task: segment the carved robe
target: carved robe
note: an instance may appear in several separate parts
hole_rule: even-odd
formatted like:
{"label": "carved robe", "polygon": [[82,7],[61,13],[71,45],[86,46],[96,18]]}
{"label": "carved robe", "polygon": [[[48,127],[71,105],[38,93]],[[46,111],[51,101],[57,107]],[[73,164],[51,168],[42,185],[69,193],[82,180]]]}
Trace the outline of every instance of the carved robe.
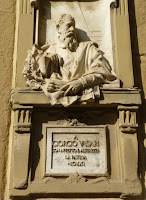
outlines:
{"label": "carved robe", "polygon": [[[100,81],[100,86],[109,84],[107,85],[111,86],[114,85],[114,87],[119,87],[119,81],[114,73],[111,68],[107,60],[103,57],[103,53],[99,50],[93,42],[89,41],[87,42],[83,42],[79,43],[79,45],[75,53],[71,52],[67,49],[63,49],[58,45],[52,45],[46,50],[46,54],[49,53],[57,54],[62,58],[64,62],[63,66],[59,66],[59,71],[55,66],[53,72],[48,80],[46,77],[46,84],[42,84],[42,89],[47,96],[49,98],[52,105],[59,103],[63,104],[64,106],[68,106],[78,100],[79,101],[87,101],[92,100],[92,101],[99,97],[100,93],[99,88],[99,79]],[[73,96],[64,96],[64,91],[60,91],[52,93],[47,92],[47,83],[49,79],[56,80],[62,80],[68,82],[75,80],[80,80],[84,86],[85,89],[80,94]]]}

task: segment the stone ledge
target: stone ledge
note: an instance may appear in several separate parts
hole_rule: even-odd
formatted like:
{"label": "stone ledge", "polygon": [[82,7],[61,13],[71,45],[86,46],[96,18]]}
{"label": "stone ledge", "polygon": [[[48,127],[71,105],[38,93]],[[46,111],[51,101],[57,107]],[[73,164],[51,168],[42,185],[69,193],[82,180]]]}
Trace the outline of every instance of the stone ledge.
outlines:
{"label": "stone ledge", "polygon": [[[136,199],[136,200],[140,197],[142,190],[141,183],[138,181],[134,181],[136,182],[129,184],[131,185],[125,185],[125,183],[117,182],[111,182],[109,183],[104,181],[100,183],[94,184],[85,183],[79,184],[64,184],[60,183],[56,184],[50,182],[50,183],[45,184],[41,181],[35,181],[30,184],[30,186],[25,190],[21,190],[11,189],[10,191],[11,195],[11,198],[23,198],[27,196],[28,197],[37,196],[54,197],[69,197],[70,195],[77,198],[83,196],[81,197],[86,197],[86,198],[90,196],[90,198],[95,197],[106,197],[120,197],[122,198],[123,195],[125,200],[128,197],[132,196],[132,199]],[[39,189],[38,191],[38,187],[39,185]]]}
{"label": "stone ledge", "polygon": [[[82,104],[78,103],[75,104],[70,107],[79,106],[88,106],[92,107],[105,106],[131,105],[141,105],[141,99],[140,90],[138,89],[126,89],[120,88],[118,89],[101,89],[101,95],[100,99],[97,99],[96,102],[83,102]],[[35,91],[28,89],[22,89],[18,90],[15,90],[12,95],[11,98],[11,103],[15,108],[15,105],[34,105],[39,106],[43,105],[50,106],[50,104],[49,100],[42,91]],[[62,106],[58,104],[58,105],[55,106]]]}

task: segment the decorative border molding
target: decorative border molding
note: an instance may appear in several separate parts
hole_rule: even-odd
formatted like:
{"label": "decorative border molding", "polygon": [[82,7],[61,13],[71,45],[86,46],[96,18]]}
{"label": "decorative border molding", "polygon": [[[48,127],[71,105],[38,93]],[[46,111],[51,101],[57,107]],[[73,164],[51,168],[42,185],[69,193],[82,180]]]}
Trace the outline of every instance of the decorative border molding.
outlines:
{"label": "decorative border molding", "polygon": [[117,1],[116,5],[117,3],[117,8],[116,6],[117,10],[116,14],[122,16],[127,16],[128,14],[128,0],[121,0]]}
{"label": "decorative border molding", "polygon": [[20,10],[21,14],[26,15],[31,14],[31,11],[30,0],[21,0],[20,3],[20,7],[21,9]]}

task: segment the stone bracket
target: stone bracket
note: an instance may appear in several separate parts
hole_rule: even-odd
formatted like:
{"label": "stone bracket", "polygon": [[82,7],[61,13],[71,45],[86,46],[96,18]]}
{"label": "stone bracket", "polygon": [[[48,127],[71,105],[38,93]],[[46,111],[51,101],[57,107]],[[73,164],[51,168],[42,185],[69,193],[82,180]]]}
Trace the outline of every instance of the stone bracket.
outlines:
{"label": "stone bracket", "polygon": [[30,133],[31,131],[31,123],[27,123],[29,124],[15,124],[14,127],[15,132],[22,134],[25,133]]}
{"label": "stone bracket", "polygon": [[14,121],[14,132],[13,153],[14,151],[13,158],[13,164],[14,172],[13,177],[14,175],[13,187],[16,189],[26,189],[28,184],[29,164],[30,151],[30,147],[31,127],[31,118],[33,106],[27,106],[15,105],[14,107],[13,105],[14,114],[15,118],[14,116],[15,123]]}
{"label": "stone bracket", "polygon": [[121,132],[131,134],[129,133],[133,134],[137,132],[138,124],[130,125],[125,125],[127,124],[123,125],[120,126]]}
{"label": "stone bracket", "polygon": [[136,115],[138,108],[138,106],[120,106],[118,107],[119,113],[119,127],[121,130],[121,132],[126,133],[132,134],[137,133],[138,123],[137,125],[136,119]]}
{"label": "stone bracket", "polygon": [[131,185],[138,185],[139,188],[141,188],[141,185],[138,173],[138,149],[137,130],[138,126],[136,117],[139,106],[134,106],[130,105],[132,106],[118,106],[119,114],[119,130],[120,130],[119,134],[120,140],[121,156],[123,167],[123,181],[125,182],[125,186],[127,185],[126,191],[126,195],[128,192],[128,187],[131,187]]}
{"label": "stone bracket", "polygon": [[14,129],[16,133],[22,133],[20,134],[30,133],[31,131],[31,120],[32,106],[18,106],[17,108],[17,104],[15,108],[13,108],[15,111],[15,120]]}

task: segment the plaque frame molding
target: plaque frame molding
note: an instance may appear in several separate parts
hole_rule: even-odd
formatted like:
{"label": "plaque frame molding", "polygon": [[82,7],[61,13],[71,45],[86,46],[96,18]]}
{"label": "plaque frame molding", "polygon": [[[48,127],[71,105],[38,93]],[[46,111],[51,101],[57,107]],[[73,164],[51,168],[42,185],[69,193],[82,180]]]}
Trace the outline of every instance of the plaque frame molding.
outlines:
{"label": "plaque frame molding", "polygon": [[[46,161],[44,162],[45,166],[43,168],[43,178],[48,177],[69,177],[69,176],[74,174],[76,172],[70,173],[63,173],[65,172],[59,173],[52,173],[54,172],[47,173],[46,170],[47,160],[46,158],[47,152],[46,148],[47,144],[47,133],[48,135],[47,129],[50,129],[50,133],[49,135],[51,136],[50,140],[52,140],[52,137],[53,133],[58,133],[63,134],[67,132],[69,132],[69,134],[76,132],[76,134],[88,133],[89,134],[97,134],[95,131],[89,132],[89,129],[102,129],[102,133],[100,134],[104,134],[105,153],[105,166],[106,172],[101,174],[95,173],[87,173],[89,174],[84,173],[80,173],[81,176],[90,177],[99,177],[97,176],[104,177],[108,177],[109,175],[108,170],[109,162],[108,164],[109,159],[108,158],[109,154],[107,144],[108,146],[107,137],[107,125],[88,126],[62,126],[60,125],[52,126],[45,123],[44,125],[43,123],[43,131],[42,131],[44,138],[43,147],[43,157],[44,157],[42,162]],[[60,133],[56,130],[58,129],[62,129],[64,131]],[[83,130],[79,132],[77,132],[75,131],[78,129]],[[83,132],[85,131],[82,129],[88,129],[88,131]],[[71,131],[67,130],[69,129],[74,129]],[[51,157],[48,162],[50,161],[51,163]],[[51,170],[51,167],[48,168]],[[66,128],[66,132],[65,130]]]}

